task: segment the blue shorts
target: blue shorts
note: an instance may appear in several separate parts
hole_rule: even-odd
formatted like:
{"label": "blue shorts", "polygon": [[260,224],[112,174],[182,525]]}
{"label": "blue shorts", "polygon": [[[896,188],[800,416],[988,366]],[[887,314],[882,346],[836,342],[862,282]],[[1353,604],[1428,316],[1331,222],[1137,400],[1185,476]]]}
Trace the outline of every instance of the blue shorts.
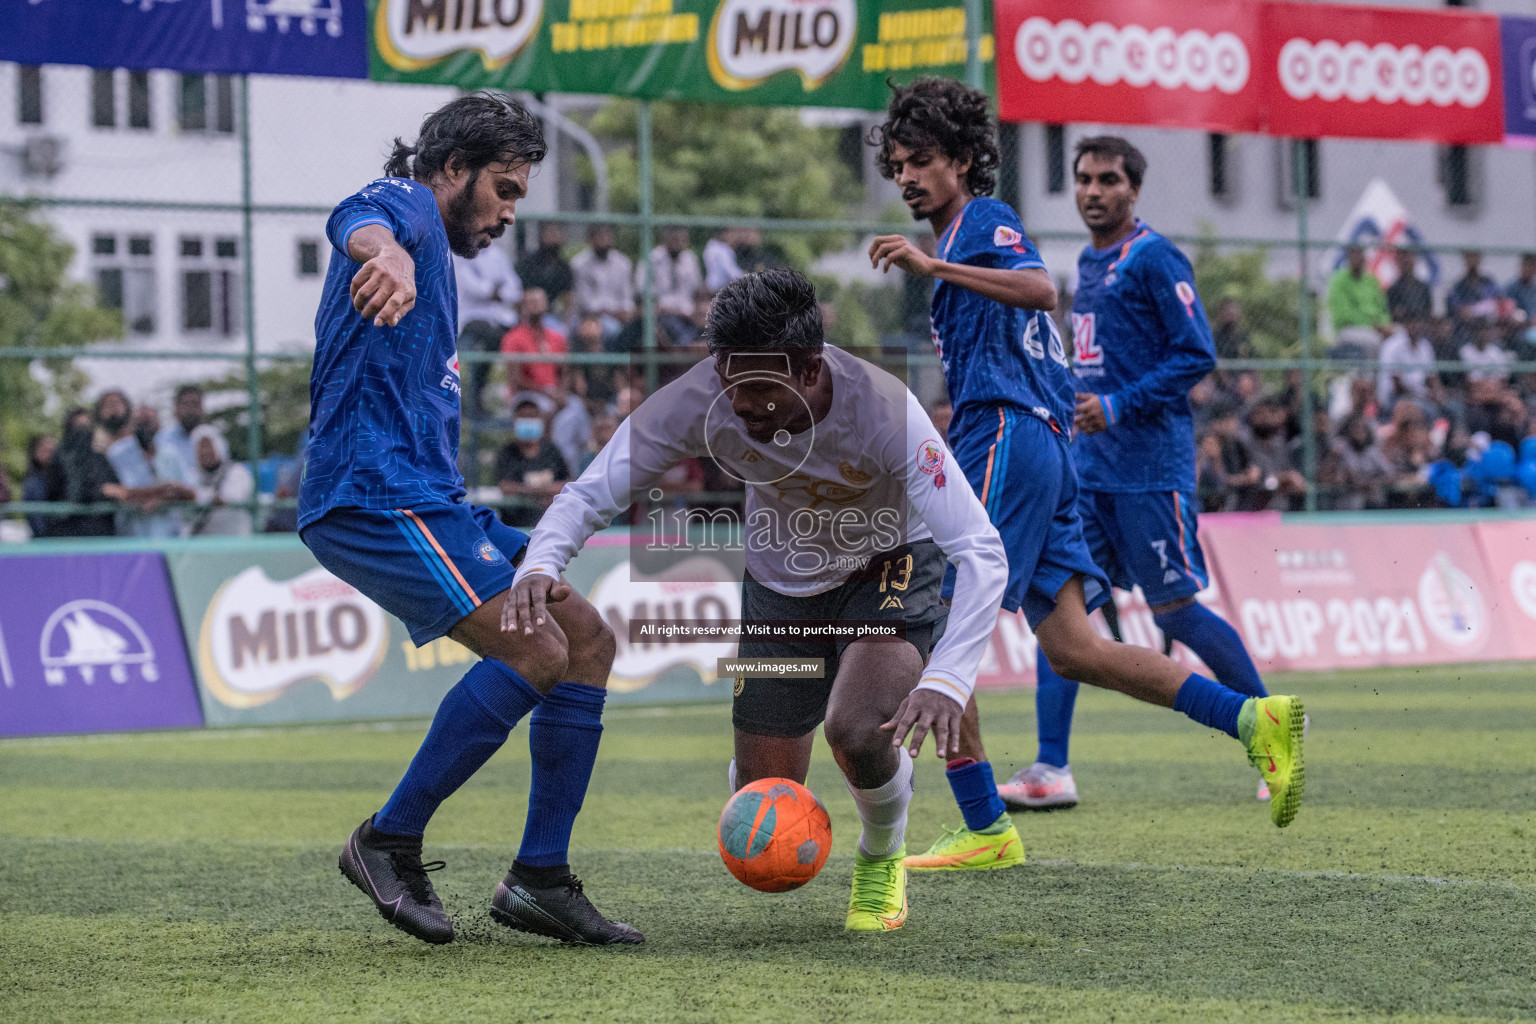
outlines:
{"label": "blue shorts", "polygon": [[1085,536],[1095,562],[1107,572],[1113,585],[1126,591],[1139,584],[1149,605],[1158,606],[1193,596],[1207,586],[1209,577],[1197,535],[1197,515],[1186,494],[1168,491],[1120,493],[1083,491],[1080,500]]}
{"label": "blue shorts", "polygon": [[418,646],[444,635],[484,602],[509,588],[528,541],[527,534],[501,523],[489,508],[466,504],[429,504],[391,510],[373,510],[354,507],[335,508],[302,530],[301,538],[323,567],[401,620]]}
{"label": "blue shorts", "polygon": [[[1055,609],[1057,594],[1074,575],[1083,575],[1087,609],[1091,611],[1109,599],[1109,582],[1095,564],[1085,541],[1078,506],[1078,483],[1065,440],[1040,418],[1017,408],[996,408],[996,419],[989,423],[977,416],[978,425],[950,439],[955,458],[1000,533],[1009,561],[1009,579],[1001,606],[1010,612],[1021,609],[1034,629]],[[951,596],[955,573],[952,565],[945,578],[944,597]]]}

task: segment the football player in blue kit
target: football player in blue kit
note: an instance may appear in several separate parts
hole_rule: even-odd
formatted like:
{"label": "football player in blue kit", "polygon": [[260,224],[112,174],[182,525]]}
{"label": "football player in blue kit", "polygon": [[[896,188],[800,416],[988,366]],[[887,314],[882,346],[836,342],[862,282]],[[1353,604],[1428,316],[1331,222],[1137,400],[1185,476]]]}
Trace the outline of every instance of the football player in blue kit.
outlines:
{"label": "football player in blue kit", "polygon": [[[1188,391],[1215,367],[1215,348],[1205,312],[1194,287],[1192,265],[1180,250],[1134,215],[1147,164],[1144,155],[1123,137],[1101,136],[1082,139],[1074,149],[1075,202],[1092,238],[1078,258],[1078,284],[1072,311],[1077,433],[1071,452],[1079,474],[1084,531],[1094,560],[1120,590],[1140,585],[1159,629],[1197,654],[1224,685],[1260,699],[1268,694],[1235,628],[1195,600],[1208,581],[1192,500],[1195,486],[1195,439]],[[1041,679],[1038,759],[1022,776],[1024,805],[1045,808],[1076,803],[1077,794],[1068,759],[1068,743],[1077,684],[1054,674]],[[1260,779],[1259,799],[1270,799],[1267,783]]]}
{"label": "football player in blue kit", "polygon": [[[1072,370],[1049,310],[1058,302],[1055,286],[1013,208],[992,198],[999,155],[985,94],[951,80],[922,79],[894,90],[886,121],[872,132],[882,173],[895,182],[915,219],[928,221],[936,236],[936,255],[929,256],[902,234],[876,237],[868,253],[874,266],[936,279],[932,308],[933,335],[954,411],[947,438],[957,460],[1003,538],[1011,572],[1002,608],[1023,611],[1039,642],[1038,673],[1047,678],[1053,671],[1178,711],[1241,740],[1281,800],[1271,808],[1276,825],[1288,825],[1299,803],[1303,782],[1301,702],[1289,697],[1254,699],[1180,667],[1161,653],[1113,642],[1095,632],[1087,615],[1110,597],[1109,581],[1091,558],[1078,508],[1079,486],[1069,449],[1076,405]],[[964,818],[964,827],[947,831],[928,853],[908,859],[911,869],[952,870],[1008,867],[1023,860],[984,750],[973,699],[962,722],[960,756],[949,763],[948,778]]]}
{"label": "football player in blue kit", "polygon": [[573,593],[551,609],[557,628],[525,634],[502,630],[500,596],[509,589],[528,537],[500,523],[491,510],[465,502],[465,483],[458,469],[461,399],[456,341],[457,303],[452,254],[471,259],[503,233],[547,149],[539,123],[524,107],[503,95],[484,93],[457,98],[426,118],[414,147],[397,140],[385,174],[336,206],[326,228],[334,249],[317,317],[307,465],[299,496],[299,534],[321,565],[403,621],[418,646],[447,634],[481,658],[443,698],[423,743],[387,803],[351,833],[338,866],[391,924],[429,943],[451,942],[454,928],[430,882],[421,854],[424,829],[437,808],[501,747],[518,720],[528,716],[532,774],[526,829],[517,858],[492,898],[491,916],[507,926],[576,943],[640,943],[639,931],[601,916],[566,863],[570,835],[595,762],[615,637],[590,605]]}

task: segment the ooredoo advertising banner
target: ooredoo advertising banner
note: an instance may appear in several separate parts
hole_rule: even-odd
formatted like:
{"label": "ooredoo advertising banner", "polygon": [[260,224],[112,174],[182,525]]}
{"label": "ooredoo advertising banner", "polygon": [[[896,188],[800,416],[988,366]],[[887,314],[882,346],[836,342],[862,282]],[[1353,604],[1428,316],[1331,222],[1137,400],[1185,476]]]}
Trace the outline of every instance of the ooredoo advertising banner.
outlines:
{"label": "ooredoo advertising banner", "polygon": [[1419,139],[1468,144],[1501,142],[1505,133],[1499,19],[1484,14],[1299,3],[1267,3],[1262,6],[1262,39],[1256,59],[1267,81],[1267,130],[1274,135],[1307,137],[1334,136]]}
{"label": "ooredoo advertising banner", "polygon": [[1253,53],[1261,5],[1245,2],[1179,3],[1168,0],[1019,0],[997,4],[999,114],[1004,120],[1061,123],[1097,121],[1205,128],[1221,132],[1253,132],[1263,128],[1261,74]]}
{"label": "ooredoo advertising banner", "polygon": [[1526,520],[1477,523],[1471,527],[1483,554],[1493,585],[1492,604],[1502,615],[1502,629],[1509,636],[1519,658],[1536,658],[1536,521]]}
{"label": "ooredoo advertising banner", "polygon": [[1470,527],[1466,524],[1369,526],[1232,526],[1213,524],[1202,531],[1202,541],[1215,556],[1231,615],[1256,663],[1264,670],[1325,669],[1382,665],[1448,663],[1520,657],[1521,651],[1497,608],[1497,592]]}
{"label": "ooredoo advertising banner", "polygon": [[162,555],[157,553],[0,557],[0,736],[200,726],[202,720]]}

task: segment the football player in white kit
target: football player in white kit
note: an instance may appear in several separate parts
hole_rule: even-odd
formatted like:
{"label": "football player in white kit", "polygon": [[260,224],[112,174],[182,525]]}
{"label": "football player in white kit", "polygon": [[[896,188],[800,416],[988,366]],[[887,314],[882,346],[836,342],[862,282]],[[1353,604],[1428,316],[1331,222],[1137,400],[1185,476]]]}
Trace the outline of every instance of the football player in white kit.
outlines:
{"label": "football player in white kit", "polygon": [[[545,607],[572,592],[559,575],[583,544],[684,458],[709,456],[746,484],[740,659],[824,658],[824,678],[747,677],[735,688],[733,786],[780,777],[805,782],[816,726],[822,729],[858,807],[862,825],[846,928],[875,933],[900,928],[907,915],[904,833],[912,786],[912,760],[931,731],[941,759],[955,756],[962,713],[998,615],[1008,564],[999,535],[917,399],[891,374],[825,343],[820,308],[811,282],[792,270],[771,270],[738,278],[715,297],[704,332],[711,356],[640,404],[579,479],[563,488],[534,530],[504,612],[503,627],[525,631],[556,628]],[[864,634],[806,638],[803,629],[864,624]],[[947,608],[939,595],[948,562],[958,570],[953,600]]]}

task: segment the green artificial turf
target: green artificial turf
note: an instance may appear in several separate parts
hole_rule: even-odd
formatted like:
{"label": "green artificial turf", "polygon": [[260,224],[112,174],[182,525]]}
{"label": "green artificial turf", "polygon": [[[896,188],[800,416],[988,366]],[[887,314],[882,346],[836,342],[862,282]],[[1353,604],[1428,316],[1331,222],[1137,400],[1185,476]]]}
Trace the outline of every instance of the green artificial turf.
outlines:
{"label": "green artificial turf", "polygon": [[[649,942],[635,949],[576,949],[502,930],[484,912],[520,835],[528,778],[523,731],[438,815],[426,852],[449,863],[434,879],[460,930],[454,945],[430,948],[388,927],[334,867],[340,841],[385,798],[423,733],[425,723],[0,741],[0,1022],[86,1021],[927,1021],[1536,1020],[1536,673],[1523,665],[1378,671],[1272,679],[1277,688],[1303,693],[1312,716],[1305,804],[1291,829],[1274,830],[1237,744],[1162,710],[1083,688],[1072,757],[1084,803],[1073,812],[1016,816],[1031,860],[1023,869],[967,875],[911,875],[909,924],[897,934],[849,937],[842,930],[857,819],[823,746],[808,780],[833,813],[835,851],[821,875],[802,890],[772,897],[740,887],[719,863],[714,836],[730,749],[729,709],[721,705],[610,711],[599,764],[575,837],[574,864],[600,908],[645,930]],[[1026,693],[982,697],[983,725],[999,776],[1034,756],[1032,697]],[[917,851],[958,818],[936,759],[924,751],[908,839]]]}

